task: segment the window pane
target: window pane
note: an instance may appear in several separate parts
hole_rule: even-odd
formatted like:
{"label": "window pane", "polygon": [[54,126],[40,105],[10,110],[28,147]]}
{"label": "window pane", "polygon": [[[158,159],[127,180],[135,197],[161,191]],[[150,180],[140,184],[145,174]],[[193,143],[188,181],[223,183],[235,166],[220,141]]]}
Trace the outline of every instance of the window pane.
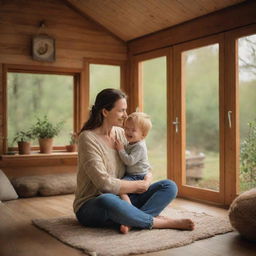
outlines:
{"label": "window pane", "polygon": [[[8,123],[8,146],[17,146],[12,143],[14,135],[18,131],[28,129],[31,125],[35,123],[37,115],[39,117],[47,115],[49,120],[55,124],[56,123],[64,120],[65,122],[60,134],[54,138],[54,146],[68,144],[70,131],[73,131],[73,76],[67,75],[32,74],[24,73],[15,73],[9,72],[7,79],[7,99],[8,105],[7,109]],[[38,142],[36,139],[33,144],[38,146]]]}
{"label": "window pane", "polygon": [[120,66],[108,65],[92,64],[91,63],[89,67],[90,73],[90,106],[94,103],[96,96],[100,91],[106,88],[111,88],[120,89]]}
{"label": "window pane", "polygon": [[219,48],[218,44],[207,46],[187,51],[183,53],[183,76],[185,84],[186,110],[186,184],[192,186],[215,190],[219,190],[219,88]]}
{"label": "window pane", "polygon": [[167,177],[167,133],[166,125],[167,126],[167,112],[166,106],[167,102],[166,100],[167,90],[166,86],[167,82],[166,63],[166,57],[161,57],[142,62],[142,73],[143,95],[144,112],[150,115],[152,122],[153,126],[146,139],[146,141],[148,148],[148,153],[149,161],[152,167],[152,170],[154,181],[164,179]]}
{"label": "window pane", "polygon": [[241,148],[240,161],[241,164],[240,169],[240,193],[251,188],[256,187],[256,35],[246,36],[238,40],[239,74],[239,87],[240,109],[240,150]]}

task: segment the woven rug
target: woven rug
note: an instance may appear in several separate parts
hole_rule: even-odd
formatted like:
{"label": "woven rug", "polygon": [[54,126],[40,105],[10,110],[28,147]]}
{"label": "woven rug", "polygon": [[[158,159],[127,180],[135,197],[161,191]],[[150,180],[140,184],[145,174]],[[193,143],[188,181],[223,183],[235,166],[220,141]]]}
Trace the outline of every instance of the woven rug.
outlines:
{"label": "woven rug", "polygon": [[195,223],[195,229],[192,231],[183,231],[171,229],[136,230],[132,230],[126,235],[120,234],[118,230],[106,228],[90,228],[82,226],[78,223],[74,216],[61,217],[50,219],[36,219],[32,220],[33,224],[42,229],[48,232],[62,242],[76,248],[81,249],[87,254],[94,256],[120,256],[144,253],[158,251],[171,248],[183,246],[191,243],[194,241],[211,237],[218,234],[222,234],[233,230],[227,218],[214,217],[204,213],[198,213],[168,208],[160,215],[171,216],[174,218],[191,218]]}

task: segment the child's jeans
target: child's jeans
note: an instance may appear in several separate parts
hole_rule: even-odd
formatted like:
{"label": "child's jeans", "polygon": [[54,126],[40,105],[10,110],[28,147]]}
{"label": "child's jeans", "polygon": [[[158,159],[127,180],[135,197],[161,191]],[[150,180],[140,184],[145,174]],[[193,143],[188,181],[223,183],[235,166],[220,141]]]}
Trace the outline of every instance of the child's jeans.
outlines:
{"label": "child's jeans", "polygon": [[130,174],[126,175],[121,179],[128,180],[132,180],[130,181],[137,180],[143,180],[146,174],[134,175],[128,175]]}

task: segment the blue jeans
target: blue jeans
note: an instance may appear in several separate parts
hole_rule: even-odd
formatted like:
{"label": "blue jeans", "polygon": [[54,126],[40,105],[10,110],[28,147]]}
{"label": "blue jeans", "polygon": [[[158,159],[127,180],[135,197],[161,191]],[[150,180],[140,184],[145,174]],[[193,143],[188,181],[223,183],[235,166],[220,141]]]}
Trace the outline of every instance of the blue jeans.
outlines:
{"label": "blue jeans", "polygon": [[132,180],[130,181],[135,180],[143,180],[146,174],[142,175],[126,175],[121,179],[128,180]]}
{"label": "blue jeans", "polygon": [[163,209],[176,197],[177,191],[177,186],[172,180],[162,180],[151,185],[147,191],[141,194],[129,194],[132,205],[123,200],[118,196],[113,194],[107,193],[98,196],[85,202],[80,208],[76,214],[78,221],[83,225],[93,227],[103,227],[123,224],[129,226],[144,229],[151,229],[153,224],[153,217],[158,216]]}

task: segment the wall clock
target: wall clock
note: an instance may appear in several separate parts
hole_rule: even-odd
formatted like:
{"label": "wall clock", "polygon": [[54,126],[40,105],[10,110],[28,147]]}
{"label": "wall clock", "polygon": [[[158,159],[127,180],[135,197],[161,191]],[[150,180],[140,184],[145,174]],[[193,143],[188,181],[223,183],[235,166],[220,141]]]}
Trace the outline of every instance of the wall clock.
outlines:
{"label": "wall clock", "polygon": [[43,34],[33,37],[32,46],[32,55],[34,60],[42,61],[51,62],[55,61],[55,40],[47,35],[42,35]]}

